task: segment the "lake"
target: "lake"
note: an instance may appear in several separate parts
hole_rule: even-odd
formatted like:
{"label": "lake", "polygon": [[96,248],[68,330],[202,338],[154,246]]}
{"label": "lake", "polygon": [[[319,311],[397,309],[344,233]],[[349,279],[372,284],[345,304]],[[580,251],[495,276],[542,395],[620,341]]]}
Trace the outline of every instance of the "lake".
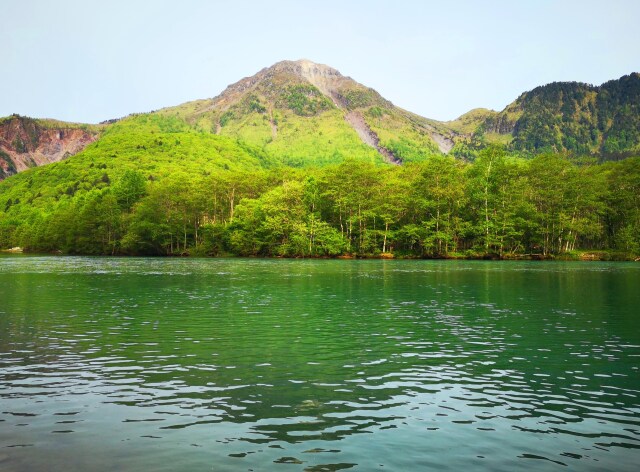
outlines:
{"label": "lake", "polygon": [[636,471],[640,458],[640,263],[343,260],[172,259],[0,256],[0,469],[4,471],[210,471],[465,470],[510,471],[525,470]]}

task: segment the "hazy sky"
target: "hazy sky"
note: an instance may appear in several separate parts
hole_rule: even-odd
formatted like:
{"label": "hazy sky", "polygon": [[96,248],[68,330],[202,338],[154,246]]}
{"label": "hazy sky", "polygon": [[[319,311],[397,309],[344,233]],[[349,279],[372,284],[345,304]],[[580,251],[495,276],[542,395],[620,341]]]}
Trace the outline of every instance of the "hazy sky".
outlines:
{"label": "hazy sky", "polygon": [[523,91],[554,81],[578,81],[597,84],[640,70],[640,0],[619,0],[393,1],[310,1],[174,0],[168,1],[104,0],[0,0],[0,116],[17,114],[91,123],[217,95],[229,84],[281,60],[305,58],[331,66],[379,92],[395,104],[426,117],[448,121],[477,106],[501,110]]}

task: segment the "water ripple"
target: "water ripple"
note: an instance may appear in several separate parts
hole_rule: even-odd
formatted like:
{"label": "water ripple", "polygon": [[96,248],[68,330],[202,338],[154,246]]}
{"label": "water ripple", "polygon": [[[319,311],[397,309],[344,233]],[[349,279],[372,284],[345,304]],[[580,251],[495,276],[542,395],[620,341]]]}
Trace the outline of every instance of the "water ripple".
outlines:
{"label": "water ripple", "polygon": [[[84,470],[90,457],[95,470],[192,470],[272,467],[302,470],[373,470],[382,466],[396,470],[472,468],[478,470],[554,469],[567,466],[587,470],[633,470],[640,459],[640,386],[638,379],[639,328],[629,306],[636,306],[638,271],[627,265],[489,264],[398,261],[280,261],[192,260],[25,257],[0,260],[0,293],[3,313],[0,322],[0,466],[9,470],[43,469],[46,460],[73,470]],[[588,285],[605,285],[612,293],[579,290]],[[83,457],[64,457],[64,448],[83,451]],[[124,451],[117,459],[109,451]]]}

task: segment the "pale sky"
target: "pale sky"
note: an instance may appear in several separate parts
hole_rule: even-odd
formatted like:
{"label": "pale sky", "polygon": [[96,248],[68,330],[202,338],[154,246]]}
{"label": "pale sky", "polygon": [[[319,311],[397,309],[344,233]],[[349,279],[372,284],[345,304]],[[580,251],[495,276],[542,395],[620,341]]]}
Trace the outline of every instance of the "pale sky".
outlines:
{"label": "pale sky", "polygon": [[229,84],[282,60],[304,58],[331,66],[377,91],[398,106],[430,118],[448,121],[478,106],[500,110],[524,91],[554,81],[576,81],[597,84],[640,70],[640,0],[593,0],[425,1],[326,0],[322,1],[164,0],[155,1],[117,0],[0,0],[0,117],[15,113],[29,116],[92,123],[217,95]]}

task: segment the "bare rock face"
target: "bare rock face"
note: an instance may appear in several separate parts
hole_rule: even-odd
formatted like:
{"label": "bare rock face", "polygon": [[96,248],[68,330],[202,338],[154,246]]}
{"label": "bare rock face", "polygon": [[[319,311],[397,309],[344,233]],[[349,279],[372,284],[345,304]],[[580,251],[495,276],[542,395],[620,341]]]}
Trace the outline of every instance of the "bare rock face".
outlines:
{"label": "bare rock face", "polygon": [[253,76],[244,78],[237,82],[228,86],[221,94],[210,100],[210,104],[204,111],[208,111],[213,109],[226,110],[243,99],[247,94],[258,93],[275,101],[288,85],[309,84],[318,89],[320,93],[330,99],[337,108],[350,110],[360,105],[351,103],[349,97],[353,102],[353,97],[349,96],[349,92],[356,95],[360,98],[364,95],[370,95],[369,101],[375,101],[384,106],[391,106],[391,103],[385,100],[375,91],[358,83],[349,77],[343,75],[337,70],[326,65],[315,63],[305,59],[294,61],[282,61],[261,70]]}
{"label": "bare rock face", "polygon": [[81,151],[89,144],[96,140],[98,136],[98,131],[87,126],[61,122],[33,119],[16,115],[0,120],[0,180],[18,172],[34,167],[62,160]]}
{"label": "bare rock face", "polygon": [[273,66],[273,69],[287,70],[296,75],[304,79],[317,88],[326,96],[334,100],[340,88],[346,85],[351,85],[354,81],[348,77],[344,77],[339,71],[323,64],[318,64],[308,60],[304,59],[296,61],[283,61]]}
{"label": "bare rock face", "polygon": [[[271,142],[278,140],[278,126],[274,116],[283,111],[296,113],[300,120],[310,119],[330,110],[341,112],[345,121],[356,133],[362,143],[373,148],[389,163],[398,164],[403,160],[388,147],[389,141],[399,141],[398,135],[406,131],[412,134],[412,139],[421,145],[427,143],[432,150],[447,153],[453,145],[450,131],[434,125],[426,119],[413,115],[395,106],[373,89],[359,83],[329,66],[304,59],[293,61],[282,61],[228,86],[222,93],[215,97],[196,104],[184,114],[188,122],[211,121],[210,128],[218,134],[222,133],[226,123],[235,123],[235,133],[247,126],[245,118],[252,113],[262,113],[265,121],[271,124]],[[375,124],[380,129],[374,129],[371,112],[378,117]],[[384,139],[377,134],[381,131],[389,131]]]}

